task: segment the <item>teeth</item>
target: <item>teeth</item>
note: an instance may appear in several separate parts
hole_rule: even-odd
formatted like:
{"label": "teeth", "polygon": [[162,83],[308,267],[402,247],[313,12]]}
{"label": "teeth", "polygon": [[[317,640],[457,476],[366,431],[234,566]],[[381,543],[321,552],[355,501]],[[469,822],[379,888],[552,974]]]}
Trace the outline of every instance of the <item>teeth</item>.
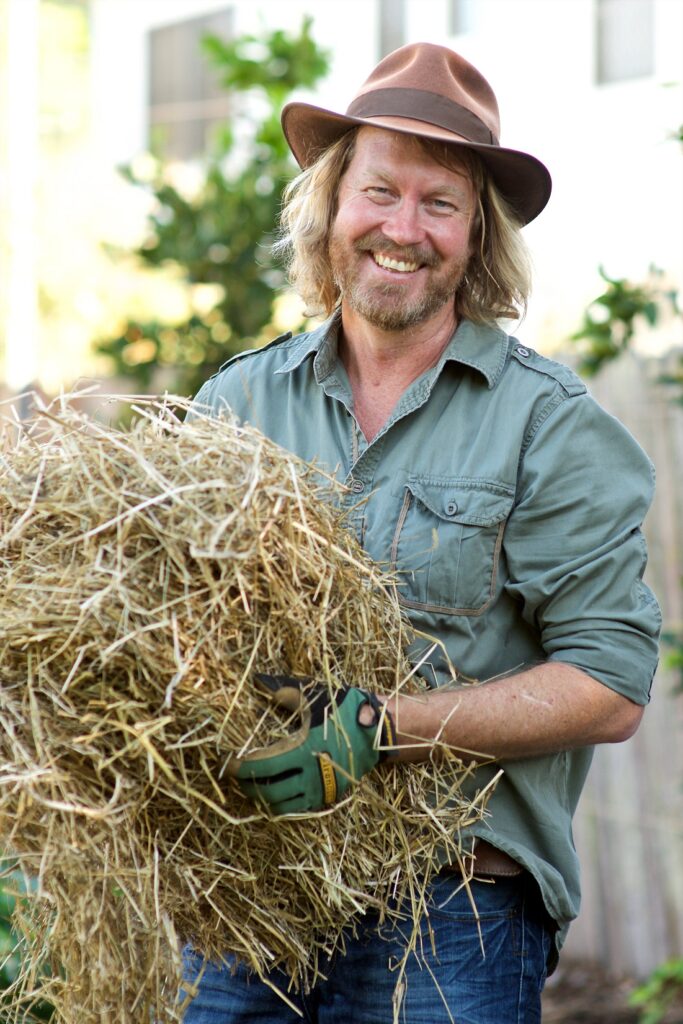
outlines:
{"label": "teeth", "polygon": [[419,266],[417,263],[406,262],[401,260],[396,260],[384,254],[373,254],[375,262],[381,267],[401,272],[413,272],[417,270]]}

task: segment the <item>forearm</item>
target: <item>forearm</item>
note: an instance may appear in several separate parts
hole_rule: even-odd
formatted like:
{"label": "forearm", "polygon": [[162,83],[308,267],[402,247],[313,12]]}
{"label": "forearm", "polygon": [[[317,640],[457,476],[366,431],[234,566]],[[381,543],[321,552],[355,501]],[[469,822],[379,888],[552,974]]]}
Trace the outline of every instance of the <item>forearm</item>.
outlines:
{"label": "forearm", "polygon": [[556,662],[549,662],[483,685],[431,691],[423,697],[398,696],[388,699],[387,706],[394,720],[400,760],[415,761],[429,758],[434,739],[454,749],[500,760],[537,756],[575,747],[626,740],[637,728],[644,709],[572,666]]}

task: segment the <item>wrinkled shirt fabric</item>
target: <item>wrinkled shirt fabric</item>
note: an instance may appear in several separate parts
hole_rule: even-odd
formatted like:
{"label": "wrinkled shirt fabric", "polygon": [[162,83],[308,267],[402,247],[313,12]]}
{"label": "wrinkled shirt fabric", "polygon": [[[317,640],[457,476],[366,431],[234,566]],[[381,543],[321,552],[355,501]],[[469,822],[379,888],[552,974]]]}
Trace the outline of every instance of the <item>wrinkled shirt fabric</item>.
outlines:
{"label": "wrinkled shirt fabric", "polygon": [[[348,486],[342,498],[348,524],[372,558],[397,576],[400,599],[412,624],[441,642],[419,670],[432,686],[453,682],[451,664],[468,677],[483,681],[548,660],[571,664],[639,705],[647,703],[657,660],[657,639],[662,619],[655,599],[642,579],[647,552],[640,526],[652,499],[654,475],[650,461],[627,430],[592,398],[583,382],[567,367],[539,355],[497,327],[461,322],[436,365],[410,384],[377,436],[367,443],[355,419],[349,380],[337,355],[338,313],[316,329],[237,356],[201,388],[194,406],[216,416],[226,409],[303,459],[316,464]],[[579,867],[572,837],[572,818],[594,751],[588,747],[479,767],[471,789],[480,789],[502,768],[503,774],[490,799],[487,817],[471,830],[520,861],[537,879],[548,911],[558,925],[558,946],[580,906]],[[424,639],[409,652],[415,662],[425,655]]]}

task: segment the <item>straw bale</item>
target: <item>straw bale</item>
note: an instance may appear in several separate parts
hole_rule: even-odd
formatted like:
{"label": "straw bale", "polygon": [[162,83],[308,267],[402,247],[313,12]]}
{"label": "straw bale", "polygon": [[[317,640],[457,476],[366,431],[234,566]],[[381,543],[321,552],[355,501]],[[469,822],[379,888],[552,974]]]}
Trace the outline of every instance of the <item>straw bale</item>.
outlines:
{"label": "straw bale", "polygon": [[[274,966],[282,967],[295,987],[314,984],[325,961],[369,910],[391,920],[406,901],[417,915],[438,856],[460,858],[459,829],[483,814],[487,793],[465,800],[462,787],[473,767],[437,747],[424,767],[390,766],[369,774],[339,805],[318,814],[279,818],[245,799],[226,769],[231,757],[268,743],[297,726],[251,688],[254,671],[285,672],[324,681],[332,693],[342,680],[384,691],[420,692],[401,652],[410,636],[391,586],[343,527],[332,482],[256,433],[225,419],[180,423],[181,401],[138,401],[132,428],[113,428],[62,400],[11,431],[0,461],[0,846],[35,883],[33,895],[18,902],[17,925],[24,932],[24,964],[6,1019],[22,1021],[35,986],[56,1006],[55,1020],[73,1024],[181,1020],[179,948],[188,941],[211,959],[230,949],[263,977]],[[406,957],[416,937],[406,937]]]}

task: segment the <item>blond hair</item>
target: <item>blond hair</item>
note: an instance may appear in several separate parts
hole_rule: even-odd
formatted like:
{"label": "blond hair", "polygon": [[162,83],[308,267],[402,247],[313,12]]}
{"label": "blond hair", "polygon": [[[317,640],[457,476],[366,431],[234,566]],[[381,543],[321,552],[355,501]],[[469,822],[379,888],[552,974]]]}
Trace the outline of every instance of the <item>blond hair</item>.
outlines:
{"label": "blond hair", "polygon": [[[531,285],[531,267],[528,249],[521,233],[521,222],[495,185],[483,162],[474,151],[418,136],[406,136],[446,168],[468,171],[477,197],[477,207],[473,223],[473,251],[454,301],[458,315],[477,323],[491,323],[503,318],[518,319],[525,314]],[[358,129],[349,131],[324,151],[312,165],[300,173],[285,189],[281,217],[281,235],[274,249],[286,257],[290,282],[306,304],[306,314],[310,316],[329,316],[339,303],[340,295],[331,267],[328,245],[330,232],[336,213],[339,184],[353,157]]]}

